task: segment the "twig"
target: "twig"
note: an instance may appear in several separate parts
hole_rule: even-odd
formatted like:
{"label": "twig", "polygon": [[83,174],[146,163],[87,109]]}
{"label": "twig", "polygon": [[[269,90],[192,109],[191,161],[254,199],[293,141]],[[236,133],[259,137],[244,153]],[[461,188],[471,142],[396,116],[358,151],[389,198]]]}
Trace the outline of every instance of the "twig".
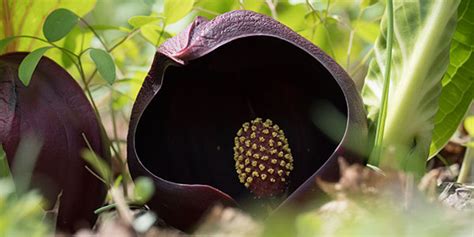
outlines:
{"label": "twig", "polygon": [[272,18],[277,19],[278,19],[278,17],[276,9],[276,4],[272,1],[274,0],[266,0],[266,4],[267,4],[271,12]]}

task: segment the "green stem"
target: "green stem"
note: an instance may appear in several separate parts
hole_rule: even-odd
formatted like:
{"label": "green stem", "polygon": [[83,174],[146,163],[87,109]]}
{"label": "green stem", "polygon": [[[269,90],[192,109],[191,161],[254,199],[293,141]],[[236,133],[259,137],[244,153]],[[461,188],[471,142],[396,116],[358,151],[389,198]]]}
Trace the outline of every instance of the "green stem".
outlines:
{"label": "green stem", "polygon": [[10,177],[11,173],[10,172],[8,161],[6,157],[6,155],[3,149],[1,143],[0,146],[0,178],[3,178]]}
{"label": "green stem", "polygon": [[102,46],[103,46],[105,50],[106,49],[107,52],[108,50],[108,48],[106,43],[105,42],[100,36],[93,28],[94,27],[90,26],[86,20],[82,18],[80,18],[80,21],[86,25],[86,26],[95,36],[100,42]]}
{"label": "green stem", "polygon": [[387,34],[386,65],[385,63],[384,79],[382,96],[381,100],[380,111],[378,116],[374,146],[370,159],[371,159],[370,163],[377,165],[379,164],[382,148],[383,138],[384,134],[386,117],[387,117],[388,103],[389,90],[390,80],[391,60],[392,56],[393,36],[393,20],[393,0],[387,0],[387,19],[388,23]]}
{"label": "green stem", "polygon": [[474,159],[474,152],[472,148],[467,146],[461,168],[460,173],[457,180],[458,183],[464,183],[468,182],[468,180],[473,171],[474,167],[473,168],[472,163]]}

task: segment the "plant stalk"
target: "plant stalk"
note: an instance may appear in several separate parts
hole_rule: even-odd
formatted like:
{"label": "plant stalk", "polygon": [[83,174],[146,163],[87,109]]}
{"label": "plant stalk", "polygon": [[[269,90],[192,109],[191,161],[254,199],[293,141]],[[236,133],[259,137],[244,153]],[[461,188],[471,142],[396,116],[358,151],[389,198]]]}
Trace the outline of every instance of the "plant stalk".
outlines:
{"label": "plant stalk", "polygon": [[384,79],[382,96],[380,108],[380,111],[378,115],[376,131],[374,146],[370,159],[370,163],[374,165],[378,165],[380,158],[382,150],[383,138],[388,108],[388,101],[390,81],[391,64],[393,41],[393,20],[393,0],[387,0],[387,19],[388,23],[387,32],[387,38],[386,61],[384,73]]}
{"label": "plant stalk", "polygon": [[471,147],[467,147],[465,153],[460,172],[458,177],[457,180],[458,183],[465,183],[469,181],[469,177],[474,173],[474,166],[472,166],[472,163],[474,159],[474,152],[472,148]]}

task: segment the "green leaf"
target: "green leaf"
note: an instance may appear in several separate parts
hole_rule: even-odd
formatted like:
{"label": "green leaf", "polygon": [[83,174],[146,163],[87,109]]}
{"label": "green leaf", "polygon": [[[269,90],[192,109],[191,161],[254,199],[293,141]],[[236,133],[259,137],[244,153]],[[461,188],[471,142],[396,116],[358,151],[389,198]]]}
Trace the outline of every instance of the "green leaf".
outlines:
{"label": "green leaf", "polygon": [[474,2],[467,0],[463,0],[458,9],[458,20],[450,51],[450,64],[447,71],[444,76],[443,81],[443,86],[439,102],[439,109],[435,117],[435,124],[433,132],[433,136],[430,149],[430,155],[432,159],[446,144],[457,129],[459,124],[468,110],[474,97],[474,34],[472,29],[474,29]]}
{"label": "green leaf", "polygon": [[61,39],[68,34],[79,21],[79,17],[74,13],[67,9],[62,8],[55,10],[48,15],[43,26],[43,33],[47,40],[51,42],[57,41]]}
{"label": "green leaf", "polygon": [[375,42],[379,32],[379,25],[373,22],[369,22],[360,20],[354,22],[355,33],[361,38],[367,42]]}
{"label": "green leaf", "polygon": [[162,29],[160,26],[156,25],[146,25],[142,27],[141,27],[140,31],[142,36],[149,42],[155,46],[159,46],[162,43],[167,39],[171,37],[171,35]]}
{"label": "green leaf", "polygon": [[158,21],[163,19],[162,17],[154,16],[133,16],[135,17],[131,17],[128,21],[129,24],[135,28],[139,28],[145,25],[147,25]]}
{"label": "green leaf", "polygon": [[96,65],[97,69],[104,80],[106,80],[109,84],[113,84],[115,80],[116,76],[115,64],[110,54],[103,50],[99,49],[90,49],[90,55],[92,59]]}
{"label": "green leaf", "polygon": [[[441,81],[449,63],[449,53],[451,38],[455,28],[456,18],[456,11],[459,4],[458,0],[446,1],[421,1],[404,0],[394,2],[394,37],[391,69],[391,82],[388,99],[388,107],[382,146],[381,165],[386,165],[412,172],[418,175],[423,174],[426,160],[429,154],[434,117],[438,108],[438,100],[441,89]],[[381,30],[374,49],[374,58],[371,62],[362,93],[368,112],[369,119],[374,123],[379,110],[384,74],[385,63],[387,22],[385,14],[381,24]]]}
{"label": "green leaf", "polygon": [[41,58],[47,50],[51,49],[53,47],[44,47],[35,50],[27,55],[23,60],[20,65],[18,70],[18,74],[19,78],[25,86],[28,86],[31,80],[32,75],[35,69]]}
{"label": "green leaf", "polygon": [[150,178],[144,177],[140,177],[135,180],[134,197],[135,201],[136,201],[141,204],[146,203],[152,196],[155,190],[155,187],[153,182]]}
{"label": "green leaf", "polygon": [[194,2],[194,0],[165,0],[164,7],[164,15],[166,19],[165,21],[167,25],[174,23],[181,19],[185,16],[192,10]]}

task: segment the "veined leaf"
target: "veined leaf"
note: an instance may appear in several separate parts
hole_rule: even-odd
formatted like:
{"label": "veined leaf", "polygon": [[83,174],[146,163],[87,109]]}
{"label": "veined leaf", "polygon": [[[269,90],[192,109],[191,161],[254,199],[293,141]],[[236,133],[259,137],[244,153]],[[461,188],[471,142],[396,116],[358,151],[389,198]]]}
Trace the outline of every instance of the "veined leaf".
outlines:
{"label": "veined leaf", "polygon": [[44,47],[35,50],[26,56],[23,60],[19,66],[18,73],[19,78],[24,85],[27,86],[29,85],[31,78],[36,67],[44,53],[52,47]]}
{"label": "veined leaf", "polygon": [[[449,63],[449,53],[451,38],[455,28],[457,7],[460,1],[456,0],[444,1],[423,1],[402,0],[394,2],[394,37],[391,67],[391,80],[388,101],[388,107],[382,146],[381,165],[388,165],[419,174],[423,174],[425,161],[428,156],[434,122],[434,117],[438,109],[438,100],[441,89],[441,81]],[[374,50],[374,58],[371,62],[362,94],[369,113],[369,118],[374,122],[377,117],[379,110],[384,75],[386,47],[386,39],[387,25],[385,15],[381,24],[381,33],[378,38]]]}
{"label": "veined leaf", "polygon": [[446,144],[457,128],[470,106],[474,95],[474,2],[467,0],[463,0],[460,5],[458,11],[458,20],[456,29],[450,51],[450,64],[446,73],[443,79],[443,86],[439,103],[439,109],[435,117],[435,126],[433,132],[433,136],[430,149],[430,156],[434,157],[439,150]]}
{"label": "veined leaf", "polygon": [[47,40],[51,42],[57,41],[61,39],[68,34],[79,21],[79,17],[74,13],[67,9],[61,8],[55,10],[48,15],[43,26],[43,33]]}
{"label": "veined leaf", "polygon": [[115,81],[116,75],[115,65],[113,60],[109,53],[103,50],[99,49],[90,49],[90,55],[92,59],[96,65],[97,69],[102,77],[110,84],[111,84]]}

